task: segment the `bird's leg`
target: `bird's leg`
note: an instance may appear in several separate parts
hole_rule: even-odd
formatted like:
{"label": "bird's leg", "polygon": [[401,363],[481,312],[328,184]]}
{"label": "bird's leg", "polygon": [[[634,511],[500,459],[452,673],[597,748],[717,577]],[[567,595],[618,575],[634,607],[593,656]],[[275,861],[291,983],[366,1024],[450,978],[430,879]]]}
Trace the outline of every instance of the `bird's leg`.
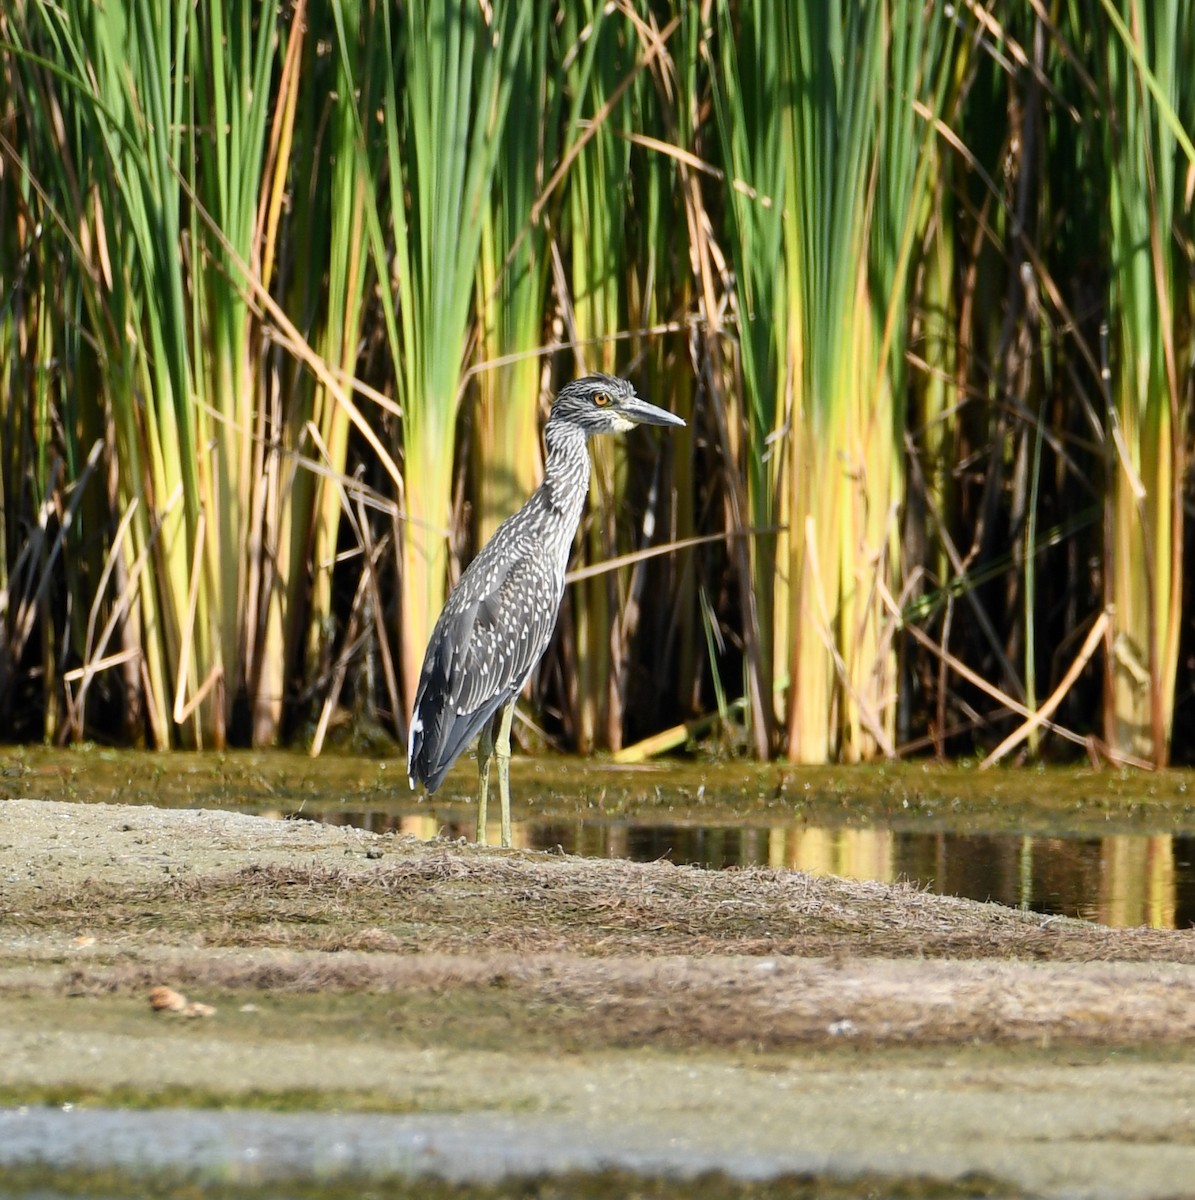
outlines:
{"label": "bird's leg", "polygon": [[483,846],[486,842],[486,834],[489,770],[494,750],[494,744],[492,728],[493,722],[487,720],[484,725],[480,737],[478,748],[479,787],[477,821],[477,842]]}
{"label": "bird's leg", "polygon": [[503,707],[500,715],[495,750],[498,760],[498,776],[501,811],[501,846],[510,847],[512,843],[509,779],[510,743],[510,733],[515,704],[513,699],[509,704]]}

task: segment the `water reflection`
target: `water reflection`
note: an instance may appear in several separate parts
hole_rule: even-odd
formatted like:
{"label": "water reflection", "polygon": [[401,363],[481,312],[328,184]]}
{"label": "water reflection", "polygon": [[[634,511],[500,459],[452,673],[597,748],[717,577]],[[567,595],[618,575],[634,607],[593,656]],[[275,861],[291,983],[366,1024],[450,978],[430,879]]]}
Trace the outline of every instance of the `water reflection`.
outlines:
{"label": "water reflection", "polygon": [[[1098,838],[981,835],[946,832],[932,833],[822,826],[704,827],[612,821],[533,821],[514,824],[514,844],[522,848],[561,851],[582,856],[652,861],[659,859],[717,869],[739,866],[772,866],[886,882],[907,880],[939,893],[999,903],[1049,915],[1077,916],[1120,927],[1188,928],[1195,924],[1195,836],[1117,834]],[[424,838],[473,836],[472,825],[446,822],[432,814],[396,814],[379,811],[329,813],[323,818],[333,823],[358,825],[379,832],[393,830]],[[488,836],[496,845],[500,833],[496,824]]]}

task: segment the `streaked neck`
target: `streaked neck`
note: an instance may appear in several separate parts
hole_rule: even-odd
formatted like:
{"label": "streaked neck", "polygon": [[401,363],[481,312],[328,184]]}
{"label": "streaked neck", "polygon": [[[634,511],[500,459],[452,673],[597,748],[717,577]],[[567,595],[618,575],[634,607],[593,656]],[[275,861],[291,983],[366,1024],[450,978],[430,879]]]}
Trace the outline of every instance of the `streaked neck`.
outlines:
{"label": "streaked neck", "polygon": [[575,522],[579,520],[589,486],[591,465],[585,432],[570,424],[554,425],[550,420],[544,432],[547,449],[543,489],[552,507],[565,514]]}

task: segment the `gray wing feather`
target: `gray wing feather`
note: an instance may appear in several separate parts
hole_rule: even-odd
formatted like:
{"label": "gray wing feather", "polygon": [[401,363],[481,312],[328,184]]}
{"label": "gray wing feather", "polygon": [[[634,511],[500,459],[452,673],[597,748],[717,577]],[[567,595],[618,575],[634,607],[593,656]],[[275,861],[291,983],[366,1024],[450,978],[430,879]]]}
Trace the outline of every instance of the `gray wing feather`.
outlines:
{"label": "gray wing feather", "polygon": [[501,704],[514,697],[549,644],[557,619],[563,584],[542,557],[531,552],[500,557],[486,553],[486,548],[464,573],[449,598],[430,638],[414,709],[409,752],[409,770],[412,780],[422,779],[432,791],[467,744]]}
{"label": "gray wing feather", "polygon": [[520,689],[550,641],[558,615],[561,589],[543,564],[526,558],[514,562],[489,593],[476,600],[469,629],[454,648],[454,704],[459,713],[471,713],[492,698],[501,701]]}

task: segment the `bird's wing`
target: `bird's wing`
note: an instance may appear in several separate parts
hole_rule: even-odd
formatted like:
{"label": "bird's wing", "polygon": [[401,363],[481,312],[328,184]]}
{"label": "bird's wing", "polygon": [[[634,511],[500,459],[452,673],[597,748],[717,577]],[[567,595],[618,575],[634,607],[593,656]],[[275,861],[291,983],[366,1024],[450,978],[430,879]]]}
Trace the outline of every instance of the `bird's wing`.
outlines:
{"label": "bird's wing", "polygon": [[433,791],[451,764],[498,707],[516,694],[549,643],[558,616],[561,588],[548,565],[532,554],[497,564],[489,563],[483,554],[462,575],[436,625],[428,645],[412,719],[408,768],[412,780],[421,779]]}
{"label": "bird's wing", "polygon": [[517,560],[476,604],[467,636],[460,640],[454,680],[454,699],[458,713],[470,713],[493,699],[500,701],[521,688],[529,673],[546,649],[557,621],[561,592],[550,571],[533,558]]}

